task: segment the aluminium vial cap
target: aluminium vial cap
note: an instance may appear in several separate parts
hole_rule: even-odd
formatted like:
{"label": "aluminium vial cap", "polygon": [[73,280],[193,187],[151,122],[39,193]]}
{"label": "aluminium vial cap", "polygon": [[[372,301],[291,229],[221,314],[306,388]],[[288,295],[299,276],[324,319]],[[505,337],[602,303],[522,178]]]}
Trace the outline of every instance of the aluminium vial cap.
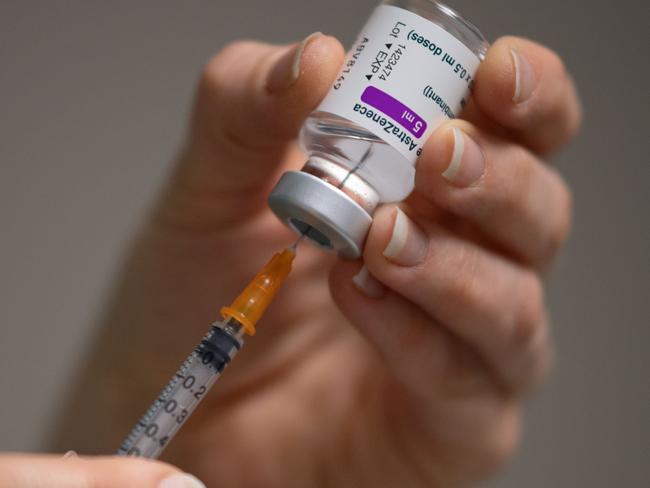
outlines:
{"label": "aluminium vial cap", "polygon": [[370,214],[342,190],[318,177],[303,171],[291,171],[284,173],[269,196],[268,202],[271,209],[279,219],[298,234],[303,235],[320,247],[337,253],[344,258],[355,259],[361,256],[365,239],[373,219]]}

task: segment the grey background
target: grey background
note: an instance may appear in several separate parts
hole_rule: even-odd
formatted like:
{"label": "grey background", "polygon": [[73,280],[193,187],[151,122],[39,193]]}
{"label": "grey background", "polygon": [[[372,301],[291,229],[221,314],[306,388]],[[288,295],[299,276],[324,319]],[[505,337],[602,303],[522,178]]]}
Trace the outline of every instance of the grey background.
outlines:
{"label": "grey background", "polygon": [[[372,0],[214,2],[210,1],[79,1],[57,2],[0,1],[0,450],[42,450],[45,430],[91,330],[125,245],[166,174],[182,137],[197,74],[208,57],[231,39],[253,37],[275,42],[294,41],[318,29],[350,41],[374,4]],[[543,1],[504,0],[487,2],[456,0],[450,3],[476,23],[491,40],[507,32],[535,38],[560,52],[578,82],[586,110],[585,126],[578,140],[555,160],[575,191],[575,231],[550,281],[549,300],[553,313],[559,360],[554,378],[530,403],[525,440],[514,462],[492,486],[500,488],[647,486],[650,391],[646,374],[649,333],[649,206],[646,190],[650,176],[647,153],[641,139],[648,126],[645,111],[648,107],[647,8],[643,2]]]}

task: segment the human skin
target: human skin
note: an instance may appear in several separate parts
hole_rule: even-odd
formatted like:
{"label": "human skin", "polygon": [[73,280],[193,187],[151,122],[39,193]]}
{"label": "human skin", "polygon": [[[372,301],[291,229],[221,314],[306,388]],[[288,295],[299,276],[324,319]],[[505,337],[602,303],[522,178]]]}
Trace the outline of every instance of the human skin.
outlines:
{"label": "human skin", "polygon": [[[508,459],[519,440],[521,401],[548,373],[551,356],[542,278],[565,239],[570,226],[570,194],[559,174],[543,160],[567,143],[578,130],[581,114],[573,84],[558,55],[532,41],[505,36],[492,45],[478,72],[472,100],[461,119],[446,123],[433,133],[416,165],[416,187],[406,202],[381,206],[375,215],[361,261],[342,261],[306,244],[300,246],[293,273],[253,336],[166,451],[163,459],[195,475],[210,487],[466,487],[486,479]],[[316,33],[297,45],[274,46],[248,41],[228,46],[206,65],[200,80],[187,140],[166,186],[140,230],[119,275],[101,327],[54,437],[54,448],[89,454],[112,452],[217,314],[220,305],[229,302],[272,254],[296,238],[269,212],[265,198],[282,171],[301,168],[305,158],[294,142],[303,121],[327,92],[345,55],[337,39]]]}

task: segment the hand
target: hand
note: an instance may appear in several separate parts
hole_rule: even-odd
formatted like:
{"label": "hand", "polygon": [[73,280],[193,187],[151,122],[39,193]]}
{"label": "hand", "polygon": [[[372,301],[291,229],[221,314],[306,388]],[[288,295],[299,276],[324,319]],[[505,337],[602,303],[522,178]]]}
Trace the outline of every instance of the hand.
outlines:
{"label": "hand", "polygon": [[101,488],[124,487],[153,488],[205,488],[205,485],[193,476],[183,473],[169,465],[162,463],[143,459],[106,457],[90,458],[80,458],[75,455],[55,456],[0,453],[0,487],[15,488]]}
{"label": "hand", "polygon": [[[531,41],[509,37],[495,42],[478,72],[473,101],[461,120],[446,123],[434,133],[417,165],[416,189],[404,204],[383,206],[377,213],[364,250],[365,269],[359,262],[341,262],[310,246],[301,246],[291,278],[242,352],[167,451],[166,458],[199,475],[211,486],[347,487],[467,486],[485,478],[503,463],[517,443],[521,396],[544,377],[551,359],[540,275],[562,244],[569,227],[570,195],[558,174],[539,159],[568,141],[579,126],[580,110],[571,81],[556,55]],[[326,93],[343,59],[343,47],[332,37],[313,35],[299,45],[281,48],[247,41],[229,46],[207,65],[200,83],[188,141],[169,184],[127,262],[98,344],[59,434],[61,448],[113,450],[218,312],[219,305],[229,302],[272,254],[295,239],[268,210],[265,197],[282,171],[300,168],[305,159],[294,143],[301,124]],[[96,418],[113,418],[111,425],[97,425]]]}

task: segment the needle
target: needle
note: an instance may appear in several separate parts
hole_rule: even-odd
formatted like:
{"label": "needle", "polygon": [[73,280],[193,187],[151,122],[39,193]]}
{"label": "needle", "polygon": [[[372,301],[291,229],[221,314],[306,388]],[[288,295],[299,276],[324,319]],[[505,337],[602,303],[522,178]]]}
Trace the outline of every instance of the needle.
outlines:
{"label": "needle", "polygon": [[290,249],[295,254],[297,250],[297,248],[300,243],[304,238],[306,234],[306,232],[300,235],[292,245],[287,248]]}

